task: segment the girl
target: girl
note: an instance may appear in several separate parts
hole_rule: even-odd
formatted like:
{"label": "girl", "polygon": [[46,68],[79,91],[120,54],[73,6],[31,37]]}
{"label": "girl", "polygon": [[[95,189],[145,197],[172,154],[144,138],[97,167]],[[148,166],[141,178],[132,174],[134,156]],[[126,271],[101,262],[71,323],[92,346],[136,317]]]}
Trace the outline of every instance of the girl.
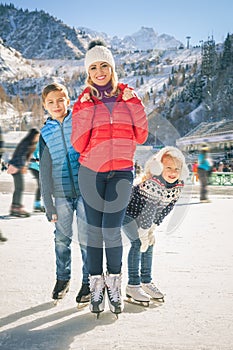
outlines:
{"label": "girl", "polygon": [[[148,133],[148,126],[143,104],[132,89],[125,84],[118,83],[114,60],[111,51],[100,41],[92,41],[85,56],[85,65],[87,76],[87,86],[76,102],[73,109],[72,140],[73,147],[80,153],[79,185],[84,201],[88,224],[87,258],[90,278],[91,299],[90,311],[98,314],[104,310],[105,286],[108,294],[110,310],[117,314],[123,311],[123,303],[121,295],[121,278],[122,250],[121,227],[130,196],[133,179],[133,160],[136,147],[136,143],[142,144],[146,141]],[[103,264],[103,243],[105,247],[107,269],[107,273],[104,277]]]}
{"label": "girl", "polygon": [[[145,165],[145,174],[140,184],[134,186],[129,204],[128,205],[124,222],[123,230],[131,241],[131,247],[128,256],[128,284],[126,288],[126,296],[140,302],[145,302],[149,303],[150,297],[157,299],[163,299],[163,295],[154,284],[152,281],[152,261],[154,240],[154,236],[153,232],[156,226],[160,224],[166,215],[171,211],[179,197],[183,186],[183,181],[188,175],[188,171],[183,154],[175,147],[169,146],[164,148],[150,158]],[[138,273],[141,264],[141,274]]]}

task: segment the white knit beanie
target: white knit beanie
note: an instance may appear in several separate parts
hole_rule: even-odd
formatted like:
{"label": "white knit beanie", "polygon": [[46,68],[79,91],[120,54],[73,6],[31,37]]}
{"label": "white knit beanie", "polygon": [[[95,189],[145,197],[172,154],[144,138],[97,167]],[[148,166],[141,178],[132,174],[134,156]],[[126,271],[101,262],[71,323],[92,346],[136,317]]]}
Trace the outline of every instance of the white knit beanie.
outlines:
{"label": "white knit beanie", "polygon": [[106,47],[102,45],[97,45],[93,47],[86,52],[85,60],[84,62],[86,71],[88,74],[88,70],[90,66],[91,65],[95,62],[101,61],[103,62],[107,62],[115,71],[115,62],[112,54],[110,50]]}

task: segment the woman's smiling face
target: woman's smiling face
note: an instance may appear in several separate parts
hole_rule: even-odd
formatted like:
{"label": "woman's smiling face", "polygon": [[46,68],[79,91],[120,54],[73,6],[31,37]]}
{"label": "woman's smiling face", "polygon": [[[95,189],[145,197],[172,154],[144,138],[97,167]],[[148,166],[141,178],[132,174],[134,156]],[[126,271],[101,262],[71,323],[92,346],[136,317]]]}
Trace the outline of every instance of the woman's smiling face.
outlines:
{"label": "woman's smiling face", "polygon": [[91,65],[90,66],[88,72],[91,79],[93,83],[100,86],[104,86],[111,80],[112,74],[112,69],[110,65],[108,63],[99,61],[101,62],[96,62]]}

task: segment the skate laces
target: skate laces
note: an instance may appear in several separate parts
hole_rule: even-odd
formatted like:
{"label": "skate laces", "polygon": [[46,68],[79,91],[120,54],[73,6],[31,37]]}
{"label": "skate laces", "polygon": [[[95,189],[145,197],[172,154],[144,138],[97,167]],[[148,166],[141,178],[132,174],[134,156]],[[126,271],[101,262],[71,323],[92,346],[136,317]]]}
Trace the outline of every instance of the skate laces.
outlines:
{"label": "skate laces", "polygon": [[157,288],[153,282],[149,283],[144,284],[148,287],[147,288],[154,292],[160,292],[158,288]]}
{"label": "skate laces", "polygon": [[103,298],[103,291],[104,285],[102,275],[101,277],[97,276],[96,277],[92,276],[90,280],[90,284],[91,298],[94,302],[97,302],[101,299],[99,298]]}
{"label": "skate laces", "polygon": [[119,276],[111,276],[109,275],[107,279],[107,286],[109,298],[114,302],[116,302],[120,301],[121,297],[120,298],[120,293],[121,277]]}

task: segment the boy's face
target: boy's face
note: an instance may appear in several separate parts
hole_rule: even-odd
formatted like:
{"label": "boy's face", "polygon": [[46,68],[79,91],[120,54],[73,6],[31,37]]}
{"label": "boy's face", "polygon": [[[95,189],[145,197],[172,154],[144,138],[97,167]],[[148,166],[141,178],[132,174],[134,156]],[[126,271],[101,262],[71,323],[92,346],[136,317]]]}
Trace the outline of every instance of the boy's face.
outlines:
{"label": "boy's face", "polygon": [[179,179],[181,171],[181,163],[179,160],[168,155],[168,156],[165,155],[162,160],[163,168],[162,177],[169,183],[173,183]]}
{"label": "boy's face", "polygon": [[67,97],[63,91],[51,91],[46,97],[43,105],[52,118],[62,122],[64,118],[67,114],[67,111],[70,101]]}

